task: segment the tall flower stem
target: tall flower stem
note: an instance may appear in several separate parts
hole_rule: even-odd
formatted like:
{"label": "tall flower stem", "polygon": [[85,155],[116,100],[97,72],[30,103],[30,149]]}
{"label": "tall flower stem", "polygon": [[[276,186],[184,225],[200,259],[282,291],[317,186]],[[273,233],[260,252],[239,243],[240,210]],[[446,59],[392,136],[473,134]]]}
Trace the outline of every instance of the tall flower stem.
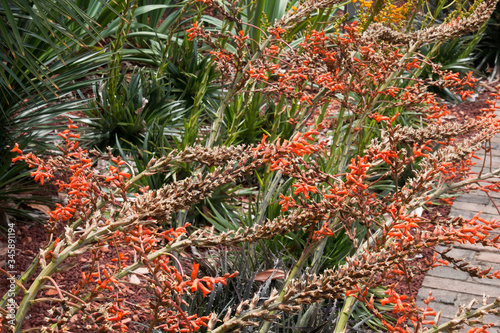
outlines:
{"label": "tall flower stem", "polygon": [[253,56],[252,58],[234,79],[229,89],[226,93],[217,111],[206,145],[209,148],[213,147],[218,137],[220,132],[225,109],[233,97],[238,91],[241,87],[241,83],[245,75],[246,70],[249,69],[251,63],[260,57],[263,52],[273,40],[275,36],[271,36],[263,42],[257,52]]}
{"label": "tall flower stem", "polygon": [[112,112],[116,112],[121,109],[121,100],[117,94],[119,91],[118,84],[120,80],[121,65],[123,54],[123,48],[129,32],[136,8],[139,6],[136,0],[127,0],[122,5],[122,12],[120,16],[121,18],[116,35],[116,38],[112,44],[112,49],[109,73],[108,96]]}
{"label": "tall flower stem", "polygon": [[[284,283],[277,300],[276,301],[278,304],[282,301],[286,293],[287,289],[289,285],[297,275],[307,261],[318,245],[320,243],[311,243],[304,251],[301,256],[288,275]],[[271,325],[271,321],[265,321],[263,325],[259,331],[259,333],[267,333]],[[271,314],[275,314],[272,311]]]}

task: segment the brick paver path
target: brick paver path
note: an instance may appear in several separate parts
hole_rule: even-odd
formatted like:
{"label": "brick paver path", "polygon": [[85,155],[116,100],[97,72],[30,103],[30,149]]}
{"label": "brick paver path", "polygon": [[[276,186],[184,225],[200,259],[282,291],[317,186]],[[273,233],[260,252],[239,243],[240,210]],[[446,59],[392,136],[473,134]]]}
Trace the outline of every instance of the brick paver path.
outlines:
{"label": "brick paver path", "polygon": [[[437,267],[427,273],[418,295],[419,306],[423,306],[422,299],[426,298],[431,290],[435,299],[431,305],[435,310],[442,313],[440,324],[454,317],[459,306],[469,304],[470,300],[477,299],[481,305],[483,295],[490,296],[490,301],[500,296],[500,280],[495,280],[471,278],[467,273],[448,267]],[[475,191],[457,198],[451,209],[450,216],[462,216],[469,219],[479,212],[483,212],[482,217],[488,219],[500,219],[500,215],[487,194],[481,191]],[[463,245],[458,243],[453,245],[453,249],[448,254],[456,258],[462,258],[475,265],[486,268],[493,266],[493,271],[500,270],[500,250],[484,247],[480,245]],[[486,157],[486,165],[490,165],[490,159],[495,170],[500,164],[500,137],[492,138],[492,158]],[[496,325],[489,332],[500,333],[500,316],[488,316],[485,321]],[[500,208],[500,194],[493,192],[489,193],[496,205]],[[480,171],[482,162],[478,161],[477,165],[472,170],[476,172]],[[470,327],[461,330],[466,333]],[[444,249],[444,246],[438,246],[437,249]]]}

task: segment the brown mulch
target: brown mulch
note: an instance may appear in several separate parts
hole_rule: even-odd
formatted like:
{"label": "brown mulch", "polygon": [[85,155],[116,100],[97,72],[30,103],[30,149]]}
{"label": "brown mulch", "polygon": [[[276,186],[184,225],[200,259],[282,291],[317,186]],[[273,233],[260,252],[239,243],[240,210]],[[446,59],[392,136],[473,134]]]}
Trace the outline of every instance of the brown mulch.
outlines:
{"label": "brown mulch", "polygon": [[[20,226],[16,229],[16,270],[20,273],[27,269],[32,262],[39,249],[45,245],[50,236],[46,231],[42,224],[33,224]],[[70,290],[77,287],[77,283],[81,278],[82,271],[87,272],[92,262],[91,253],[86,253],[74,258],[70,263],[73,267],[63,272],[56,273],[51,277],[60,285],[61,289]],[[48,310],[54,308],[58,310],[61,308],[57,302],[42,302],[31,307],[28,316],[23,325],[23,329],[35,328],[50,325],[44,319]],[[128,284],[119,284],[121,292],[120,297],[124,297],[128,302],[140,307],[150,308],[145,304],[149,301],[149,297],[144,289]],[[97,254],[99,266],[101,269],[107,264],[115,264],[110,260],[116,257],[115,249],[101,248]],[[75,324],[77,328],[70,331],[76,333],[85,333],[93,331],[85,328],[88,323],[81,320],[81,315],[71,317],[70,321]],[[54,290],[48,289],[42,289],[38,296],[41,297],[58,298],[57,294]],[[4,295],[9,288],[7,279],[0,279],[0,295]],[[134,316],[133,320],[138,323],[147,323],[149,320],[149,315],[145,314],[138,316]],[[136,331],[140,331],[135,323],[129,323],[129,332]],[[20,294],[15,298],[19,305],[22,298]],[[133,257],[133,254],[129,254],[123,249],[119,249],[122,253]],[[39,267],[34,275],[35,277],[40,273],[41,269]],[[33,277],[27,285],[31,285],[34,279]],[[7,332],[5,329],[0,332]],[[59,231],[54,234],[59,235]]]}
{"label": "brown mulch", "polygon": [[[433,248],[426,248],[421,251],[413,258],[411,260],[410,268],[415,275],[409,284],[400,277],[390,279],[385,283],[388,285],[394,284],[396,292],[401,295],[406,295],[415,299],[421,287],[426,274],[428,270],[426,269],[427,265],[426,262],[430,262],[434,254]],[[422,217],[431,221],[436,221],[448,217],[451,207],[446,204],[439,205],[427,206],[423,212]],[[432,228],[432,225],[427,227]]]}
{"label": "brown mulch", "polygon": [[[46,243],[48,237],[43,226],[39,224],[21,225],[16,228],[16,270],[21,273],[30,265],[34,257],[38,253],[40,246]],[[66,271],[53,275],[54,279],[67,289],[71,289],[80,278],[82,269],[90,264],[90,255],[86,254],[75,258],[76,266]],[[480,109],[485,106],[484,102],[488,97],[488,93],[481,93],[476,102],[462,103],[452,108],[451,120],[467,121],[468,116],[472,118],[481,113]],[[44,319],[47,310],[59,305],[43,302],[32,307],[23,325],[24,329],[39,327],[47,324]],[[405,283],[398,283],[398,281],[389,281],[397,284],[397,292],[416,297],[425,276],[424,270],[414,278],[409,286]],[[122,289],[129,302],[139,305],[147,303],[149,298],[144,290],[128,285]],[[451,209],[448,205],[428,207],[423,216],[431,220],[437,220],[440,216],[446,217]],[[414,266],[418,267],[426,261],[431,259],[433,255],[433,249],[426,249],[414,258]],[[109,263],[114,254],[111,250],[102,250],[100,260],[100,266]],[[4,295],[9,287],[6,278],[1,278],[0,283],[0,295]],[[149,320],[147,314],[140,317],[135,317],[133,321],[145,323]],[[89,331],[83,327],[71,331],[76,333]],[[138,327],[131,323],[129,325],[130,331],[138,331]],[[51,290],[43,290],[40,296],[55,297],[46,295]],[[0,236],[0,243],[5,243],[5,239]],[[4,264],[3,259],[0,255],[0,264]],[[20,295],[15,299],[20,301]],[[74,317],[75,322],[79,317]]]}

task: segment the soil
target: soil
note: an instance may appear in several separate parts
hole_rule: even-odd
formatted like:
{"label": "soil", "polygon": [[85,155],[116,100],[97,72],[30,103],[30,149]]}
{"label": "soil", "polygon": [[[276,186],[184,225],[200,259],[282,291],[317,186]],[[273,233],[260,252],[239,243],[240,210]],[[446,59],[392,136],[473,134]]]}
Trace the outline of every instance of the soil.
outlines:
{"label": "soil", "polygon": [[[42,224],[32,224],[17,227],[16,234],[16,269],[19,273],[26,270],[39,250],[48,240],[48,236]],[[469,118],[473,118],[481,113],[480,109],[486,106],[484,102],[488,97],[488,91],[478,95],[476,102],[463,103],[450,108],[451,114],[447,119],[465,121]],[[76,267],[61,273],[57,273],[52,277],[67,290],[75,286],[80,277],[82,267],[91,263],[90,253],[75,258]],[[57,305],[44,302],[33,305],[23,326],[24,329],[34,328],[48,324],[43,320],[47,311]],[[425,275],[425,270],[415,269],[417,274],[409,285],[400,281],[387,281],[395,284],[397,292],[416,297]],[[145,305],[149,299],[147,293],[143,290],[127,284],[122,289],[128,302],[133,303],[138,306]],[[423,216],[431,220],[435,220],[448,215],[450,208],[447,204],[428,206]],[[426,249],[414,258],[414,268],[423,267],[423,263],[433,257],[433,249]],[[6,269],[7,241],[4,236],[0,235],[0,267]],[[110,250],[104,248],[100,254],[100,265],[110,263],[114,253]],[[139,327],[134,326],[133,322],[140,322],[144,323],[148,321],[148,314],[141,317],[135,316],[132,322],[128,323],[130,332],[139,331]],[[4,295],[8,289],[8,281],[2,276],[0,283],[0,295]],[[46,297],[57,297],[52,289],[45,289],[40,293]],[[79,328],[71,332],[90,332],[84,326],[83,321]],[[71,321],[78,321],[80,317],[73,317]],[[35,328],[33,332],[40,331]],[[16,300],[20,299],[19,295]]]}

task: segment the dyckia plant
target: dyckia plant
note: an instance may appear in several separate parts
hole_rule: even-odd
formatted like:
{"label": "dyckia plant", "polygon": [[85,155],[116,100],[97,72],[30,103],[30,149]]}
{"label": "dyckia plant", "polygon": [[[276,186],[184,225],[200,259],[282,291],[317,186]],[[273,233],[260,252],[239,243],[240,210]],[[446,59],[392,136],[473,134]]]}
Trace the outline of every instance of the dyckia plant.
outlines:
{"label": "dyckia plant", "polygon": [[[500,298],[475,310],[466,308],[451,321],[443,323],[432,308],[432,296],[419,309],[414,298],[397,293],[394,285],[387,285],[382,300],[376,300],[372,290],[395,276],[409,283],[418,269],[407,264],[421,249],[432,248],[439,243],[461,242],[499,248],[499,236],[493,237],[491,231],[500,228],[500,223],[477,217],[428,220],[412,213],[427,203],[475,189],[499,191],[500,169],[473,175],[470,171],[475,153],[500,130],[500,122],[494,116],[497,93],[482,116],[461,125],[441,119],[448,111],[426,88],[429,84],[447,87],[466,99],[476,79],[444,71],[416,52],[422,44],[476,30],[491,13],[495,1],[481,3],[471,14],[422,31],[404,33],[366,18],[368,25],[346,24],[343,32],[310,31],[293,47],[286,41],[287,33],[312,12],[338,5],[338,1],[321,0],[299,2],[279,21],[270,26],[260,40],[252,40],[240,31],[213,33],[196,24],[189,31],[189,39],[199,38],[210,46],[229,89],[220,105],[207,143],[151,160],[143,172],[135,174],[133,166],[112,155],[93,155],[79,147],[72,121],[61,135],[60,155],[46,158],[23,152],[17,145],[11,150],[19,154],[13,161],[25,161],[33,170],[32,176],[42,184],[51,181],[68,197],[51,212],[47,227],[52,239],[18,280],[2,269],[1,273],[14,280],[19,297],[14,319],[5,310],[0,312],[4,327],[22,333],[24,320],[39,303],[51,302],[56,305],[46,313],[46,324],[35,329],[47,332],[86,330],[90,332],[229,332],[252,326],[258,332],[280,331],[285,319],[304,310],[300,322],[309,322],[310,307],[333,299],[343,305],[325,331],[344,332],[349,326],[349,315],[355,303],[362,303],[388,332],[436,332],[474,325],[484,332],[490,325],[481,321],[486,314],[498,313]],[[236,301],[217,314],[192,313],[191,302],[216,298],[214,291],[235,280],[237,271],[223,271],[217,276],[203,276],[198,262],[185,254],[198,249],[230,250],[236,247],[294,234],[304,239],[301,255],[287,268],[284,283]],[[217,232],[212,228],[194,228],[189,224],[175,225],[173,215],[189,210],[223,186],[238,186],[245,177],[264,170],[291,181],[290,191],[283,191],[278,200],[282,212],[278,217],[226,232]],[[286,138],[264,136],[258,145],[216,147],[226,106],[240,92],[264,94],[267,99],[278,97],[298,106],[296,134]],[[194,175],[153,190],[135,185],[139,180],[181,164],[190,165]],[[354,249],[337,268],[319,264],[327,243],[342,232]],[[436,255],[423,269],[449,264],[478,278],[500,278],[500,272],[474,266],[435,250]],[[82,254],[90,258],[90,264],[80,268],[79,280],[70,285],[54,278]],[[327,112],[315,112],[336,99],[340,105],[327,138],[322,123]],[[440,79],[426,82],[413,75],[423,66],[430,66]],[[135,304],[127,298],[126,288],[149,295],[148,303]],[[230,12],[218,3],[208,0],[202,2],[217,7],[225,19],[231,20]],[[96,160],[105,160],[111,164],[106,172],[96,169]],[[390,308],[397,318],[391,322],[384,316],[382,306]],[[408,112],[420,115],[423,126],[415,126]],[[390,182],[390,190],[380,193],[379,183]],[[53,297],[39,295],[42,289],[54,289]],[[0,304],[4,308],[12,297],[5,294]],[[114,254],[110,261],[100,260],[104,253]],[[235,44],[227,47],[228,36]]]}
{"label": "dyckia plant", "polygon": [[[427,322],[436,325],[428,331],[437,331],[469,324],[500,306],[498,301],[461,314],[452,322],[441,324],[430,306],[417,308],[415,300],[388,288],[382,304],[391,305],[400,318],[394,324],[385,321],[369,293],[370,288],[379,285],[389,277],[399,275],[411,279],[411,270],[406,261],[420,250],[440,243],[464,242],[500,248],[497,237],[490,238],[491,230],[500,229],[499,222],[484,220],[478,215],[471,219],[453,218],[437,222],[425,220],[410,213],[413,209],[446,193],[475,188],[498,191],[499,185],[491,181],[500,173],[500,169],[480,176],[469,176],[458,182],[457,178],[470,168],[470,160],[481,143],[500,131],[499,122],[487,112],[493,109],[485,110],[487,116],[472,122],[467,126],[439,123],[420,129],[409,129],[394,124],[397,117],[376,117],[386,127],[380,139],[374,141],[364,155],[352,160],[346,173],[334,175],[321,171],[317,164],[307,162],[304,158],[325,154],[325,144],[314,142],[315,130],[297,134],[289,141],[269,145],[265,139],[256,147],[203,148],[199,146],[170,154],[151,163],[146,171],[133,177],[123,169],[124,165],[120,158],[109,157],[113,163],[105,175],[96,174],[88,153],[77,146],[72,124],[60,135],[64,140],[62,155],[46,160],[31,154],[23,154],[17,146],[12,149],[20,154],[15,160],[23,160],[37,169],[32,175],[42,183],[55,177],[59,190],[68,194],[67,204],[58,206],[50,215],[49,230],[64,230],[48,247],[41,250],[32,267],[39,265],[41,270],[31,284],[26,283],[35,270],[31,267],[16,283],[23,295],[16,312],[14,332],[20,332],[24,318],[37,303],[50,301],[57,304],[47,315],[47,324],[39,330],[50,332],[86,327],[89,331],[122,332],[141,329],[128,323],[131,316],[147,313],[147,321],[142,323],[143,331],[194,332],[205,325],[210,332],[225,332],[248,326],[259,326],[264,320],[279,320],[280,312],[291,313],[322,300],[352,297],[364,303],[389,331],[420,331]],[[180,262],[175,254],[192,247],[215,247],[257,242],[291,232],[305,232],[308,236],[306,253],[339,231],[343,229],[359,251],[341,267],[294,279],[292,268],[281,291],[272,290],[267,297],[256,295],[251,299],[242,301],[234,310],[227,310],[223,318],[215,314],[201,317],[187,312],[186,294],[199,293],[203,296],[210,294],[218,283],[227,284],[238,272],[227,273],[219,277],[199,277],[199,264]],[[189,225],[165,229],[157,226],[180,209],[186,209],[209,195],[220,185],[231,183],[265,164],[296,180],[293,197],[282,197],[283,216],[252,227],[217,234],[203,229],[190,232]],[[183,162],[216,167],[214,171],[202,173],[154,191],[142,189],[142,194],[127,195],[135,182],[174,163]],[[414,163],[416,159],[422,159],[419,171],[391,195],[378,197],[369,189],[383,178],[397,177],[405,167]],[[91,254],[91,264],[81,272],[81,279],[74,285],[63,286],[52,277],[75,257],[86,252]],[[123,289],[131,274],[139,275],[141,283],[135,287],[145,289],[154,298],[146,304],[149,310],[126,301]],[[428,265],[450,264],[479,278],[500,278],[500,273],[471,266],[442,253],[443,259],[434,258]],[[454,143],[449,140],[450,135],[462,134],[472,129],[477,132],[470,139]],[[373,181],[370,170],[381,164],[387,165],[387,172]],[[98,260],[105,248],[116,252],[116,257],[106,264]],[[57,297],[38,297],[42,287],[57,290]],[[365,239],[357,239],[355,223],[369,231]],[[420,227],[425,223],[436,223],[432,231]],[[428,148],[439,141],[442,147],[433,151]],[[399,148],[402,144],[412,146],[411,151]],[[144,273],[138,273],[139,267],[146,267]]]}
{"label": "dyckia plant", "polygon": [[[475,80],[470,74],[463,77],[456,73],[444,70],[417,52],[420,48],[430,43],[440,42],[479,29],[491,13],[495,2],[475,2],[467,13],[448,18],[445,23],[412,32],[411,23],[419,8],[405,9],[399,12],[399,17],[384,17],[383,13],[391,12],[391,4],[383,1],[363,2],[360,11],[360,21],[353,24],[343,23],[340,18],[331,18],[341,30],[322,31],[310,29],[299,35],[292,35],[294,27],[306,21],[313,12],[341,5],[339,1],[327,1],[306,1],[294,6],[263,33],[260,40],[253,40],[244,34],[245,24],[231,16],[233,8],[229,2],[202,1],[217,8],[228,23],[240,24],[241,30],[214,31],[209,24],[202,25],[195,22],[189,32],[188,38],[207,44],[229,88],[225,98],[218,111],[207,146],[211,146],[219,135],[226,107],[236,95],[252,92],[264,95],[271,103],[278,98],[297,110],[294,122],[297,130],[303,131],[311,122],[319,130],[324,129],[323,121],[328,115],[334,119],[328,138],[328,154],[304,158],[304,164],[317,163],[319,171],[339,177],[353,185],[364,184],[351,174],[351,167],[361,170],[373,167],[367,177],[373,183],[364,187],[363,197],[377,195],[383,185],[394,200],[401,200],[403,187],[414,184],[410,173],[423,167],[430,152],[447,143],[455,129],[439,120],[450,111],[427,89],[432,85],[451,90],[463,99],[470,96]],[[423,122],[429,125],[428,130],[440,128],[451,133],[441,138],[416,139],[408,142],[386,137],[391,143],[391,148],[383,151],[388,155],[381,155],[382,161],[366,163],[361,167],[354,165],[352,161],[363,161],[374,143],[373,139],[387,131],[386,121],[397,124],[413,124],[416,128]],[[356,249],[357,235],[382,233],[380,216],[374,217],[373,223],[362,222],[364,215],[374,215],[368,204],[357,206],[361,199],[349,200],[339,196],[338,201],[353,207],[363,214],[348,218],[351,231],[343,230],[351,239]],[[292,267],[281,293],[281,298],[291,280],[299,277],[305,265],[314,273],[320,273],[319,268],[328,240],[324,239],[317,243],[305,245],[296,265]],[[321,198],[318,181],[313,178],[308,183],[295,181],[292,193],[281,193],[284,210],[288,210],[297,200],[297,194],[304,193],[304,199]],[[269,171],[279,170],[278,176],[290,177],[286,170],[292,167],[288,162],[282,168],[279,159],[270,165]],[[435,80],[421,80],[419,74],[426,66],[439,78]],[[337,231],[342,230],[338,224],[344,217],[336,213],[327,222]],[[426,201],[414,198],[408,202],[420,202],[414,207],[403,205],[406,214]],[[344,304],[343,315],[351,312],[353,297]],[[328,107],[332,102],[341,107],[332,114],[328,114]],[[283,139],[273,132],[270,139],[278,146]],[[429,179],[421,188],[430,191],[434,185]],[[260,330],[264,333],[272,326],[268,321]],[[347,324],[339,321],[339,331]],[[308,322],[305,314],[300,323]],[[404,133],[410,132],[411,128],[404,128]]]}
{"label": "dyckia plant", "polygon": [[[12,149],[20,154],[14,161],[23,160],[31,167],[38,167],[31,175],[42,184],[58,175],[56,182],[60,192],[65,192],[68,196],[66,205],[59,205],[51,212],[47,227],[51,233],[64,227],[62,235],[54,240],[49,247],[41,250],[33,267],[41,265],[41,271],[28,289],[21,284],[17,284],[25,294],[16,312],[16,332],[21,330],[23,320],[30,308],[38,302],[55,301],[61,304],[51,311],[47,326],[39,329],[43,331],[53,331],[59,328],[67,327],[69,318],[79,311],[85,328],[92,330],[125,332],[129,329],[121,321],[133,312],[128,310],[118,286],[122,278],[141,266],[145,266],[154,277],[146,278],[144,286],[157,298],[153,316],[149,322],[147,331],[160,328],[167,332],[189,332],[197,329],[202,325],[206,326],[210,318],[186,314],[182,308],[185,302],[179,297],[184,293],[200,290],[203,296],[211,292],[217,283],[226,284],[226,279],[237,276],[237,272],[219,277],[198,277],[198,263],[184,268],[172,253],[183,248],[185,240],[181,241],[188,225],[174,229],[162,230],[155,226],[155,215],[168,216],[176,210],[198,202],[204,195],[178,200],[173,189],[161,189],[170,193],[173,206],[164,211],[161,205],[155,208],[155,212],[134,206],[146,200],[150,204],[154,204],[153,200],[147,200],[146,195],[156,196],[144,189],[144,197],[131,199],[127,194],[129,187],[142,177],[158,171],[171,163],[202,161],[208,165],[216,165],[224,161],[224,151],[219,151],[210,159],[211,152],[199,155],[185,151],[176,157],[167,157],[152,162],[146,171],[128,180],[132,175],[122,170],[123,160],[110,156],[111,164],[108,174],[102,176],[95,173],[88,152],[78,147],[79,134],[74,134],[75,125],[70,121],[68,129],[59,134],[64,140],[64,145],[59,147],[63,155],[47,160],[41,159],[31,153],[24,155],[17,145]],[[64,291],[51,276],[70,259],[86,252],[91,253],[92,263],[87,271],[82,271],[80,282]],[[117,251],[117,257],[103,267],[99,262],[100,251],[104,245]],[[52,299],[36,298],[37,294],[47,281],[57,291],[59,298]],[[135,252],[140,259],[132,264],[129,255],[123,253],[124,249]],[[172,247],[166,246],[164,252],[155,250],[163,242],[176,244]],[[105,293],[112,301],[104,304],[98,301]],[[35,271],[29,270],[21,280],[25,280]],[[184,186],[189,187],[189,182],[183,181]],[[243,166],[235,173],[242,172]],[[112,189],[107,193],[104,188]]]}

